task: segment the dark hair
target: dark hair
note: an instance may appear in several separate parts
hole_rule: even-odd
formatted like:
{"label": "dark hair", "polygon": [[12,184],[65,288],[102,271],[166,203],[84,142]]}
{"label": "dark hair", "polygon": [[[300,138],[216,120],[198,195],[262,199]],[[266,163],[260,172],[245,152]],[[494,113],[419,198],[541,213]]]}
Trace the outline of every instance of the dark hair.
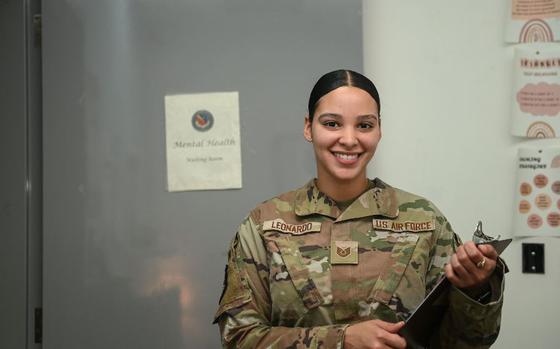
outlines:
{"label": "dark hair", "polygon": [[365,91],[373,97],[377,104],[379,113],[381,108],[379,95],[377,90],[372,81],[363,75],[354,71],[348,70],[336,70],[325,74],[316,82],[310,94],[308,105],[308,110],[310,121],[312,121],[318,102],[323,96],[339,87],[346,86],[350,86],[359,88]]}

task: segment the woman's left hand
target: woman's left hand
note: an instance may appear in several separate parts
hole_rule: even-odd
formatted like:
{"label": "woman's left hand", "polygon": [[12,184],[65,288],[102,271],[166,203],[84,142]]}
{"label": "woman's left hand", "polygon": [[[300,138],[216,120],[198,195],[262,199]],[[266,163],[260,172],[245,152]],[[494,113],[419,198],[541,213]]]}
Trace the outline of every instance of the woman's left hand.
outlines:
{"label": "woman's left hand", "polygon": [[479,288],[485,285],[496,267],[496,263],[498,255],[493,246],[487,244],[475,245],[471,240],[459,246],[451,258],[450,262],[445,267],[445,272],[447,277],[452,284],[461,289],[466,289],[466,290]]}

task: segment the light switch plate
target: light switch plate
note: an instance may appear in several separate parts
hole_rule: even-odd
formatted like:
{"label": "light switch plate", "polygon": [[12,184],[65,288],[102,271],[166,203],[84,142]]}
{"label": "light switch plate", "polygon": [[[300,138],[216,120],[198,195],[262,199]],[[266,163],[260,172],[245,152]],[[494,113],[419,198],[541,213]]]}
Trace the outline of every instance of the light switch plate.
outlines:
{"label": "light switch plate", "polygon": [[522,243],[522,273],[532,273],[543,274],[545,273],[544,266],[544,244],[540,243]]}

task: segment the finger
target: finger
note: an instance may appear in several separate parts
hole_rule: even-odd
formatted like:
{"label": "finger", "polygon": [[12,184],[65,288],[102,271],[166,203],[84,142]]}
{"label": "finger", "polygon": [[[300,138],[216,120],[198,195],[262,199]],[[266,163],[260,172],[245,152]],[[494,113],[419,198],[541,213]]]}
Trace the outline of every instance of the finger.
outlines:
{"label": "finger", "polygon": [[481,282],[486,281],[488,278],[494,271],[496,267],[497,262],[496,261],[489,258],[484,257],[485,259],[484,263],[478,268],[478,272],[472,275],[475,275],[477,280]]}
{"label": "finger", "polygon": [[377,325],[384,330],[391,333],[396,333],[404,326],[404,322],[402,321],[395,323],[386,322],[381,320],[376,320]]}
{"label": "finger", "polygon": [[456,278],[454,284],[458,287],[463,288],[468,287],[474,283],[473,275],[461,264],[456,254],[452,256],[450,263],[453,273]]}
{"label": "finger", "polygon": [[470,281],[471,274],[475,272],[477,268],[472,262],[466,253],[464,249],[458,249],[456,253],[451,257],[450,263],[453,268],[454,273],[461,279],[467,282]]}
{"label": "finger", "polygon": [[[475,265],[478,270],[474,271],[475,279],[479,282],[484,282],[494,270],[496,265],[496,262],[498,255],[494,247],[490,245],[486,244],[477,245],[471,244],[465,244],[465,248],[471,259],[475,264]],[[487,253],[483,253],[484,250]],[[477,264],[481,262],[481,265]]]}
{"label": "finger", "polygon": [[480,244],[477,246],[480,252],[489,259],[496,261],[498,257],[498,253],[497,252],[493,246],[489,244]]}
{"label": "finger", "polygon": [[452,268],[450,264],[446,264],[444,267],[445,276],[449,279],[450,278],[455,276],[453,272]]}
{"label": "finger", "polygon": [[469,242],[465,243],[464,248],[464,250],[475,268],[477,267],[477,264],[485,258],[484,254],[480,251],[474,243],[469,241]]}
{"label": "finger", "polygon": [[406,347],[406,342],[404,338],[397,334],[390,333],[388,332],[383,333],[380,338],[388,347],[398,349],[405,349]]}
{"label": "finger", "polygon": [[455,273],[460,279],[463,288],[478,286],[486,282],[495,267],[496,262],[493,260],[485,257],[474,243],[470,242],[463,245],[463,249],[457,249],[457,257],[462,267],[466,270],[467,274],[463,274],[461,268],[459,267],[454,268]]}
{"label": "finger", "polygon": [[446,264],[444,268],[445,270],[446,276],[451,283],[457,287],[462,288],[463,286],[461,281],[454,272],[452,267],[450,264]]}

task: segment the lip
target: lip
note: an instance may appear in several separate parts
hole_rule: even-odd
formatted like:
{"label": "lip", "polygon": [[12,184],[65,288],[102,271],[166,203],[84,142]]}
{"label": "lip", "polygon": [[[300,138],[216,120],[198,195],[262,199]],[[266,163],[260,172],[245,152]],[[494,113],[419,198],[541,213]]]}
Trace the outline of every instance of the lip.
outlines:
{"label": "lip", "polygon": [[344,165],[352,165],[358,162],[359,159],[361,155],[361,153],[341,152],[332,151],[331,153],[332,153],[334,157],[337,161],[338,162]]}

